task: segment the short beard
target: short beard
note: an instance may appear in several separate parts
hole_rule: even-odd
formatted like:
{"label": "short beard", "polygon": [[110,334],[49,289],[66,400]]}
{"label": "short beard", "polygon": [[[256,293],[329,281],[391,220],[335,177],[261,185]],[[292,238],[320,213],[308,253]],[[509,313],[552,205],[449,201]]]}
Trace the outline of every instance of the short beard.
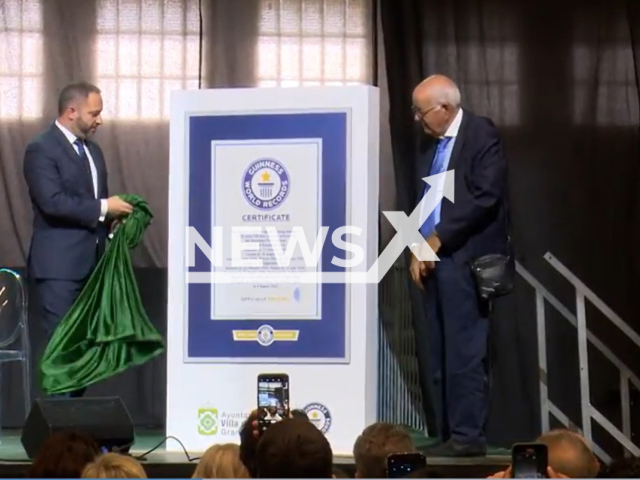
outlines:
{"label": "short beard", "polygon": [[91,128],[88,126],[80,124],[77,125],[78,130],[83,138],[85,139],[89,137],[90,136]]}

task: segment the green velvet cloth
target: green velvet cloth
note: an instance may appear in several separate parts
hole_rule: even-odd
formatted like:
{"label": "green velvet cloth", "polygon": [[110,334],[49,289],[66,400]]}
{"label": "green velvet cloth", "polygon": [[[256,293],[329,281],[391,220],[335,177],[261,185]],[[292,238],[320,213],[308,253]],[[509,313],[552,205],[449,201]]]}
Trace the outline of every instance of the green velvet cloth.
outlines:
{"label": "green velvet cloth", "polygon": [[131,195],[119,195],[135,208],[118,227],[103,256],[73,306],[58,326],[48,344],[40,365],[43,389],[50,395],[74,391],[117,374],[132,366],[142,364],[165,350],[163,338],[150,322],[143,308],[134,274],[129,250],[137,247],[153,216],[147,203],[139,197]]}

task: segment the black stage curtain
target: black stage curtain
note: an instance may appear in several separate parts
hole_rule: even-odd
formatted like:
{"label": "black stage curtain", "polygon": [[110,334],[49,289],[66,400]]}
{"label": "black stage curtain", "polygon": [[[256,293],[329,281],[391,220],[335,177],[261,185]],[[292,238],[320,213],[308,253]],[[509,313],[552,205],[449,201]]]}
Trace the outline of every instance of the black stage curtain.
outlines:
{"label": "black stage curtain", "polygon": [[[417,133],[410,110],[412,89],[422,79],[437,72],[454,78],[462,91],[463,106],[493,119],[501,131],[508,157],[513,229],[518,262],[575,314],[576,310],[575,288],[542,257],[549,251],[636,331],[640,332],[640,299],[635,291],[640,283],[640,205],[639,108],[640,2],[629,0],[515,2],[511,0],[379,0],[390,97],[390,122],[399,207],[409,213],[417,202],[411,187],[415,175],[413,154]],[[493,383],[488,433],[490,443],[508,446],[515,441],[531,440],[541,429],[536,323],[535,290],[519,276],[516,292],[497,305],[492,327]],[[576,425],[581,426],[579,370],[576,329],[547,304],[546,337],[549,397]],[[621,429],[620,382],[616,368],[591,346],[588,353],[592,404]],[[631,368],[640,371],[639,348],[587,301],[587,327]],[[614,456],[620,453],[609,436],[593,421],[595,440]],[[639,432],[638,415],[633,416],[632,433]],[[632,403],[639,393],[632,388]],[[551,427],[561,425],[552,419]]]}

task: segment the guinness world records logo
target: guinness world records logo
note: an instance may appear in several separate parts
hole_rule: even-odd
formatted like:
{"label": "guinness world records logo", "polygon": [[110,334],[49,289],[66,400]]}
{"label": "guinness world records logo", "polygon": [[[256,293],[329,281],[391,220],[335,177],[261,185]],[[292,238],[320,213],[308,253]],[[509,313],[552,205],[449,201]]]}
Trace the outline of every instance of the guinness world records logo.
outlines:
{"label": "guinness world records logo", "polygon": [[285,200],[288,196],[290,188],[290,181],[288,172],[282,163],[277,160],[270,158],[265,158],[253,161],[244,172],[242,186],[242,191],[245,198],[253,207],[265,211],[272,210],[279,207]]}
{"label": "guinness world records logo", "polygon": [[310,421],[324,434],[328,432],[331,426],[332,422],[332,418],[330,412],[327,407],[322,404],[318,403],[311,403],[304,407],[304,411],[307,415]]}

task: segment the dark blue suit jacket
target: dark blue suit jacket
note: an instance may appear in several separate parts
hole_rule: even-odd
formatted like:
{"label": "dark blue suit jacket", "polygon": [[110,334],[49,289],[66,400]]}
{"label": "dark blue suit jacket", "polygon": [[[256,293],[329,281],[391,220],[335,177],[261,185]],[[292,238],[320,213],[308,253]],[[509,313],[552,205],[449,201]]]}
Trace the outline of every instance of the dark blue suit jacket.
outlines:
{"label": "dark blue suit jacket", "polygon": [[[460,261],[468,261],[490,253],[507,253],[508,223],[507,168],[502,145],[497,129],[490,119],[478,116],[464,109],[462,120],[447,169],[454,170],[455,203],[443,198],[441,209],[440,222],[436,227],[436,231],[441,240],[442,246],[438,256],[451,256]],[[437,141],[426,138],[420,145],[417,170],[418,176],[418,199],[421,199],[424,192],[425,184],[422,178],[428,176],[433,162]]]}
{"label": "dark blue suit jacket", "polygon": [[107,169],[102,151],[96,143],[88,140],[86,144],[94,161],[98,177],[98,199],[95,198],[92,176],[88,163],[80,157],[62,131],[54,123],[48,130],[36,138],[27,146],[24,159],[23,170],[33,207],[33,231],[28,260],[29,272],[32,278],[40,279],[83,280],[95,265],[99,252],[103,251],[109,227],[107,223],[99,222],[101,207],[100,199],[108,199]]}

